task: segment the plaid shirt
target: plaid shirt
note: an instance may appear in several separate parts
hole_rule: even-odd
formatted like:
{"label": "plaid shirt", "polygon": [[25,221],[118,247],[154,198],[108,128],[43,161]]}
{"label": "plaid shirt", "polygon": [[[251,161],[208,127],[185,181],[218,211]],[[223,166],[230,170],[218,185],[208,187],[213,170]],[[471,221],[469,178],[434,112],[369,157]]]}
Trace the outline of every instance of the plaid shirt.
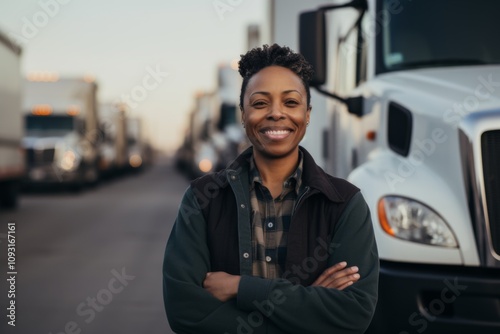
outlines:
{"label": "plaid shirt", "polygon": [[299,163],[297,168],[293,174],[288,177],[284,183],[282,192],[277,198],[273,199],[269,190],[264,186],[258,170],[252,157],[250,160],[250,169],[249,173],[250,183],[250,199],[252,210],[252,248],[253,254],[252,275],[266,278],[279,278],[282,274],[284,270],[287,248],[287,235],[291,220],[292,211],[297,199],[301,185],[301,180],[303,161],[302,154],[299,150]]}

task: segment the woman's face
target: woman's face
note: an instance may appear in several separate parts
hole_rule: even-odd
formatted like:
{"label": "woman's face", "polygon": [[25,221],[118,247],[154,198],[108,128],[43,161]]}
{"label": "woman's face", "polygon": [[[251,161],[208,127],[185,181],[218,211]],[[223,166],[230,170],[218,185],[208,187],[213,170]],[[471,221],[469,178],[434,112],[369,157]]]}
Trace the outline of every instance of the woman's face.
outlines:
{"label": "woman's face", "polygon": [[242,119],[249,139],[254,147],[254,154],[259,154],[267,158],[282,158],[297,152],[298,146],[304,135],[309,121],[311,108],[307,106],[306,90],[300,78],[289,69],[278,66],[270,66],[261,70],[250,78],[244,96],[242,111]]}

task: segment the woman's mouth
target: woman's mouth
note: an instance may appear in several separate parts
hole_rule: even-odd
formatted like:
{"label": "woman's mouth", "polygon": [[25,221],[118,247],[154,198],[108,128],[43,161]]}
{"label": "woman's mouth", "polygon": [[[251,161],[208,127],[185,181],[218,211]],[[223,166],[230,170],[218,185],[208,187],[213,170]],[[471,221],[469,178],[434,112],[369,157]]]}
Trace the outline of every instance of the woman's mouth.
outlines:
{"label": "woman's mouth", "polygon": [[261,132],[270,140],[282,140],[286,138],[290,135],[292,131],[288,129],[280,129],[278,130],[268,129]]}

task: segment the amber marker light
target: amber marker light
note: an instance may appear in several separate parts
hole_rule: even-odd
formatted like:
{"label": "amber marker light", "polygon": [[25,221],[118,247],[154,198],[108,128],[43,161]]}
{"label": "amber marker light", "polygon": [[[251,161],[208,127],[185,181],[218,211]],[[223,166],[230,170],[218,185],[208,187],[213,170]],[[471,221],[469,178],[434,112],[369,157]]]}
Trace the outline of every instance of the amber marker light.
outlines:
{"label": "amber marker light", "polygon": [[35,105],[32,109],[32,114],[38,116],[47,116],[52,114],[52,107],[49,105],[43,104],[45,105]]}
{"label": "amber marker light", "polygon": [[378,213],[379,221],[383,230],[388,234],[395,237],[395,233],[388,221],[386,212],[385,207],[385,202],[383,198],[379,200],[378,205]]}
{"label": "amber marker light", "polygon": [[208,159],[204,159],[199,162],[199,168],[202,172],[207,173],[211,170],[213,166],[212,162]]}
{"label": "amber marker light", "polygon": [[367,140],[372,141],[374,141],[376,138],[376,131],[368,131],[366,134],[366,136]]}
{"label": "amber marker light", "polygon": [[80,109],[79,107],[75,105],[70,105],[67,110],[67,114],[71,116],[75,116],[79,115],[80,111]]}

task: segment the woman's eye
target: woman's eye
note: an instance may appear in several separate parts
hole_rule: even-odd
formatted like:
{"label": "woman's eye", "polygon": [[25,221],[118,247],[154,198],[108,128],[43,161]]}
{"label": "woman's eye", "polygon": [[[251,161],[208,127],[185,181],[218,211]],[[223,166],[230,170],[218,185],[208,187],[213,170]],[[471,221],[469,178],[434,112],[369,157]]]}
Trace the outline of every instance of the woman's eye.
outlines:
{"label": "woman's eye", "polygon": [[263,101],[259,101],[255,102],[251,105],[254,107],[262,107],[266,105],[267,104]]}
{"label": "woman's eye", "polygon": [[299,104],[297,101],[293,100],[289,100],[285,102],[285,104],[291,106],[295,106]]}

